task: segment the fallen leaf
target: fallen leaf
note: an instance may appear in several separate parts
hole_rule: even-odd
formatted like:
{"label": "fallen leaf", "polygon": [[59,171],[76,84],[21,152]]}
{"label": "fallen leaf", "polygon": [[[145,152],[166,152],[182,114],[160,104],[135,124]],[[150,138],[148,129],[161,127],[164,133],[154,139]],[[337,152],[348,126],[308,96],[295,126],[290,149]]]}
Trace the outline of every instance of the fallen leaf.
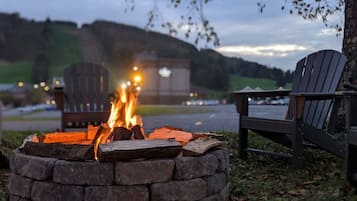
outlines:
{"label": "fallen leaf", "polygon": [[289,193],[288,194],[295,196],[298,196],[300,194],[295,190],[291,190],[287,192]]}
{"label": "fallen leaf", "polygon": [[317,182],[315,181],[305,181],[307,182],[303,182],[302,185],[308,185],[315,184]]}

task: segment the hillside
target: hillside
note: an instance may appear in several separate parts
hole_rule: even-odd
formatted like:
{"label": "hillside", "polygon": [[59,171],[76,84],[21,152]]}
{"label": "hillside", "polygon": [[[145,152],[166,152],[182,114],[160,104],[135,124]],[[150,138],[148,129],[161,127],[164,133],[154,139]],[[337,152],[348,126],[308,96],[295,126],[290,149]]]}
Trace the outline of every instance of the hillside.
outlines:
{"label": "hillside", "polygon": [[21,80],[28,82],[32,82],[49,79],[53,76],[61,76],[64,68],[73,62],[86,61],[103,62],[113,72],[121,72],[115,74],[121,74],[132,65],[134,54],[144,51],[155,51],[159,57],[180,58],[188,58],[191,62],[191,82],[196,86],[222,91],[232,90],[230,78],[236,76],[270,79],[276,85],[283,85],[291,79],[291,73],[275,68],[269,68],[263,65],[238,58],[228,58],[211,49],[203,49],[199,50],[193,45],[164,34],[144,30],[136,27],[105,21],[96,21],[91,24],[87,24],[78,29],[76,23],[46,20],[42,22],[38,22],[21,18],[18,14],[0,14],[0,82],[15,82]]}
{"label": "hillside", "polygon": [[191,60],[191,82],[198,86],[216,90],[228,90],[230,87],[230,74],[234,74],[246,77],[270,79],[278,86],[282,86],[291,81],[291,73],[283,71],[277,68],[269,68],[263,65],[238,58],[232,58],[226,57],[215,51],[210,49],[203,49],[199,50],[193,45],[172,37],[159,33],[146,31],[136,27],[105,21],[95,21],[94,23],[84,26],[91,30],[102,44],[105,50],[106,57],[108,62],[124,68],[130,67],[134,53],[145,51],[155,51],[160,57],[183,58],[187,58]]}
{"label": "hillside", "polygon": [[63,69],[68,65],[75,62],[81,61],[81,49],[79,45],[78,37],[76,36],[77,28],[76,24],[70,22],[50,21],[49,19],[43,22],[38,22],[21,18],[18,14],[0,14],[0,82],[5,83],[23,81],[27,83],[32,83],[49,80],[52,77],[62,75]]}

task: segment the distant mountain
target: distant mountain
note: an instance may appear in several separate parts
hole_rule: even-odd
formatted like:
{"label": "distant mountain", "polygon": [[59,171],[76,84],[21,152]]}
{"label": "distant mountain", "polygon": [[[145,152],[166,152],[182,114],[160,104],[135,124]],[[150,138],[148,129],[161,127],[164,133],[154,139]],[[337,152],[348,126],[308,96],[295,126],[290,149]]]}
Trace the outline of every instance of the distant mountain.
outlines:
{"label": "distant mountain", "polygon": [[[101,51],[100,59],[111,68],[127,68],[131,66],[134,54],[145,51],[154,51],[159,57],[178,58],[186,58],[191,60],[191,81],[194,85],[215,90],[229,90],[229,80],[231,74],[236,74],[247,77],[264,78],[275,80],[278,85],[283,85],[291,79],[291,73],[275,68],[269,68],[263,65],[238,58],[232,58],[224,56],[217,52],[211,49],[203,49],[199,50],[193,45],[178,39],[160,33],[148,31],[135,27],[107,21],[99,20],[89,24],[85,24],[82,28],[78,29],[75,23],[71,22],[52,21],[48,19],[44,22],[37,22],[21,18],[18,14],[0,14],[0,60],[11,62],[26,61],[31,64],[40,58],[48,59],[48,63],[40,61],[42,65],[48,65],[50,69],[51,75],[60,75],[64,66],[73,62],[82,60],[88,56],[85,55]],[[95,51],[87,50],[95,47]],[[90,41],[91,45],[83,44]],[[83,40],[83,35],[87,38]],[[69,39],[72,43],[67,43]],[[94,39],[95,45],[92,44]]]}

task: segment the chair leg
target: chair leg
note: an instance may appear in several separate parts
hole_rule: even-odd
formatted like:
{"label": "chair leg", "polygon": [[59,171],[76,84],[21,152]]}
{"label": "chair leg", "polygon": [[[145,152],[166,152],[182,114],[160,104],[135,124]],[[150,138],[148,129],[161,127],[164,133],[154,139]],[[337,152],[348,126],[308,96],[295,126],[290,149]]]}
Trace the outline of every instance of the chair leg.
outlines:
{"label": "chair leg", "polygon": [[243,160],[246,160],[247,159],[247,155],[248,139],[248,129],[246,129],[240,128],[239,131],[239,158]]}
{"label": "chair leg", "polygon": [[63,112],[62,111],[61,118],[61,131],[64,132],[66,127],[66,125]]}
{"label": "chair leg", "polygon": [[302,167],[302,162],[303,148],[304,150],[303,143],[303,138],[300,132],[296,132],[293,136],[293,142],[292,147],[293,151],[292,162],[293,167],[297,169]]}
{"label": "chair leg", "polygon": [[346,169],[346,177],[348,182],[352,185],[356,187],[357,185],[357,160],[356,162],[355,157],[357,154],[357,141],[355,140],[357,135],[357,127],[351,127],[349,132],[348,135],[348,139],[346,157],[345,161]]}

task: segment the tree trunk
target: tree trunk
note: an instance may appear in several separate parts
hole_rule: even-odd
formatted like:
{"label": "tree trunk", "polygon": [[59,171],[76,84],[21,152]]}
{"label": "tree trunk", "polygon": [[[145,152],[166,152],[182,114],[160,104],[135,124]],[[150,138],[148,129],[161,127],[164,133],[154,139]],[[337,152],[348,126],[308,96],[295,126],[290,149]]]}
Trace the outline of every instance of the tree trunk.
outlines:
{"label": "tree trunk", "polygon": [[346,81],[350,79],[357,81],[357,1],[355,0],[345,0],[345,24],[344,29],[343,48],[342,50],[348,59],[348,62],[346,72],[344,75],[344,81]]}
{"label": "tree trunk", "polygon": [[[345,22],[344,29],[343,44],[342,51],[347,58],[349,62],[346,64],[346,68],[339,86],[340,89],[343,90],[343,83],[351,81],[357,83],[357,0],[345,0]],[[342,132],[344,132],[346,120],[345,119],[345,113],[350,111],[345,111],[345,107],[346,103],[342,100],[336,104],[336,108],[333,108],[332,114],[338,115],[333,122],[331,121],[328,128],[331,132],[338,136]]]}

